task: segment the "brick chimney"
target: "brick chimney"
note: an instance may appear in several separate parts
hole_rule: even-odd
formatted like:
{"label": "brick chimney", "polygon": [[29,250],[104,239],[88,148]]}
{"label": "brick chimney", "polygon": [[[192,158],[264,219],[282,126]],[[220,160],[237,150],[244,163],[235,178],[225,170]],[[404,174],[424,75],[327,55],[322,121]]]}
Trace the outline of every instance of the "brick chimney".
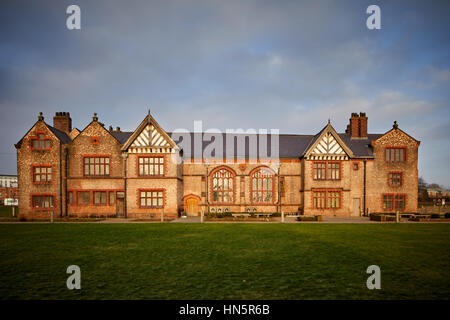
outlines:
{"label": "brick chimney", "polygon": [[53,120],[53,127],[68,134],[72,131],[72,121],[70,117],[70,113],[68,112],[56,112],[54,117]]}
{"label": "brick chimney", "polygon": [[368,117],[367,117],[365,112],[360,112],[360,131],[359,133],[361,138],[367,138],[368,136]]}
{"label": "brick chimney", "polygon": [[351,136],[351,138],[367,138],[367,129],[368,119],[366,115],[366,113],[361,112],[360,114],[356,113],[352,113],[350,120],[350,124],[347,126],[346,133],[349,133]]}

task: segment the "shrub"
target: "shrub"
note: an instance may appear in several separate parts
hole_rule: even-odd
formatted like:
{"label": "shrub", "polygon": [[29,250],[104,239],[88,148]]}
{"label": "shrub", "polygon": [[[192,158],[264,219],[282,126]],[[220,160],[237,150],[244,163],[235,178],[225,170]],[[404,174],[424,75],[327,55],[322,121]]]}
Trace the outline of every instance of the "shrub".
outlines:
{"label": "shrub", "polygon": [[434,219],[439,219],[440,218],[440,214],[431,214],[431,218]]}
{"label": "shrub", "polygon": [[445,216],[446,219],[449,219],[450,217],[450,213],[446,213]]}
{"label": "shrub", "polygon": [[272,213],[271,217],[281,217],[281,213],[277,212],[273,212],[275,213]]}
{"label": "shrub", "polygon": [[297,221],[317,221],[315,216],[299,216],[301,217],[297,217]]}
{"label": "shrub", "polygon": [[232,212],[210,212],[208,216],[212,218],[221,218],[228,217],[232,216]]}

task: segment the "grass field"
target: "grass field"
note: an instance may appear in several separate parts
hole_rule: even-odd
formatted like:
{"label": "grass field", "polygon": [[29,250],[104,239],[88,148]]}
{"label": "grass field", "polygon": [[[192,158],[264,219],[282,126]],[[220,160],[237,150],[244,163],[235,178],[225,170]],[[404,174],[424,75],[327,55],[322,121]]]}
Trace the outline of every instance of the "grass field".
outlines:
{"label": "grass field", "polygon": [[[0,299],[450,299],[450,224],[361,224],[141,224],[0,224]],[[73,264],[81,266],[81,290],[66,289],[66,268]],[[381,267],[381,290],[368,290],[366,286],[366,268],[373,264]]]}

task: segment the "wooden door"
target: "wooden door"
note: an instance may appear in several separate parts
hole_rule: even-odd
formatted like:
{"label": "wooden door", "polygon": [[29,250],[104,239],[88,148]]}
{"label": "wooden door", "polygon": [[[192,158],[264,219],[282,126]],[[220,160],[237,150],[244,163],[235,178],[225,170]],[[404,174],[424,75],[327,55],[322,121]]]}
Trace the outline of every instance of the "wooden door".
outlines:
{"label": "wooden door", "polygon": [[189,216],[198,216],[198,200],[194,198],[190,198],[186,200],[186,214]]}
{"label": "wooden door", "polygon": [[117,217],[124,217],[124,199],[122,198],[117,198],[116,201],[116,213]]}
{"label": "wooden door", "polygon": [[352,216],[360,216],[361,209],[360,206],[360,199],[358,198],[354,198],[353,201],[353,209]]}

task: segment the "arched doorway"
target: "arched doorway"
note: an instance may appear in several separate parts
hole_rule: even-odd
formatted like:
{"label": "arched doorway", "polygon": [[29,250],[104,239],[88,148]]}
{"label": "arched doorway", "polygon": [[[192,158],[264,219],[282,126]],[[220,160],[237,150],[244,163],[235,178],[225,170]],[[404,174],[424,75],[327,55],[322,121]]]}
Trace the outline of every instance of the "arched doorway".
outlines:
{"label": "arched doorway", "polygon": [[199,197],[194,195],[190,195],[185,198],[185,212],[187,216],[198,216],[199,214]]}

